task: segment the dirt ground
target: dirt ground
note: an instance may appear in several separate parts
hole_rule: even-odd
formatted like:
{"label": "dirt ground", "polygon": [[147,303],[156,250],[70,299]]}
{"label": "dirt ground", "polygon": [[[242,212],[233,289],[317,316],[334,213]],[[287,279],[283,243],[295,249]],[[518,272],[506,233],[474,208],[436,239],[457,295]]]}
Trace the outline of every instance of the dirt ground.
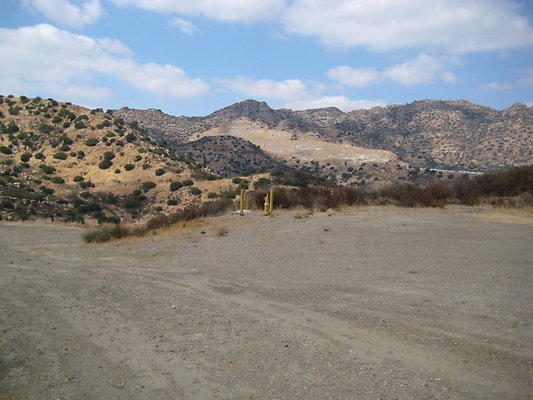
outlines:
{"label": "dirt ground", "polygon": [[87,244],[80,240],[84,227],[45,223],[0,223],[0,399],[165,399],[532,399],[533,389],[533,234],[533,217],[523,212],[503,212],[482,208],[410,209],[367,207],[305,217],[295,212],[278,212],[274,217],[228,215],[166,230],[154,235],[103,244]]}

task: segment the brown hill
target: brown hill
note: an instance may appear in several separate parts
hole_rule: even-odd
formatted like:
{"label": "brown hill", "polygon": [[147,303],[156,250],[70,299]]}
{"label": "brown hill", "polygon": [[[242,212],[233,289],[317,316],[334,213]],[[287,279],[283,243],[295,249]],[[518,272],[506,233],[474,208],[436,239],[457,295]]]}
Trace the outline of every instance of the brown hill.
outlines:
{"label": "brown hill", "polygon": [[206,136],[198,140],[181,144],[175,146],[175,150],[180,153],[193,160],[198,164],[206,166],[219,174],[227,176],[246,175],[253,173],[259,173],[268,172],[278,168],[286,168],[285,164],[273,157],[268,155],[257,146],[246,140],[232,136]]}
{"label": "brown hill", "polygon": [[129,124],[111,112],[104,112],[100,109],[91,110],[68,103],[60,103],[52,99],[0,96],[0,218],[9,218],[14,215],[23,218],[36,214],[79,221],[89,216],[102,220],[111,219],[136,219],[162,211],[170,212],[186,204],[199,203],[236,187],[229,179],[210,181],[215,177],[209,169],[202,168],[149,137],[134,123]]}
{"label": "brown hill", "polygon": [[[533,109],[519,103],[505,110],[500,111],[463,101],[442,101],[424,100],[405,105],[394,105],[344,113],[334,107],[303,111],[273,110],[265,103],[247,99],[204,117],[172,117],[160,112],[124,109],[118,110],[117,114],[129,120],[136,120],[154,137],[174,144],[197,139],[212,133],[219,135],[235,134],[235,125],[243,133],[246,129],[273,133],[288,132],[303,145],[306,137],[328,142],[351,144],[361,148],[391,151],[402,161],[416,167],[436,167],[459,170],[467,169],[480,171],[495,168],[528,164],[533,158],[532,133]],[[328,154],[315,154],[313,158],[321,161],[332,157]],[[300,158],[294,152],[285,158]],[[245,134],[239,136],[250,140]],[[251,140],[256,145],[261,144]]]}

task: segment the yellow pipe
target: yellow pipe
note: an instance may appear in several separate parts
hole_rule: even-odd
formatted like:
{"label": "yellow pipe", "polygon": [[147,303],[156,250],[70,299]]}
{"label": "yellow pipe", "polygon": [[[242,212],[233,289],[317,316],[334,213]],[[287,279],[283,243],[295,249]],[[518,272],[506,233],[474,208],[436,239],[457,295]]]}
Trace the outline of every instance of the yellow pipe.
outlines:
{"label": "yellow pipe", "polygon": [[272,190],[270,190],[269,207],[269,214],[272,214],[274,205],[274,191]]}
{"label": "yellow pipe", "polygon": [[269,200],[269,194],[267,193],[265,197],[264,206],[264,216],[268,216],[269,214],[270,201]]}
{"label": "yellow pipe", "polygon": [[243,216],[244,214],[244,197],[245,189],[241,189],[240,196],[240,215]]}

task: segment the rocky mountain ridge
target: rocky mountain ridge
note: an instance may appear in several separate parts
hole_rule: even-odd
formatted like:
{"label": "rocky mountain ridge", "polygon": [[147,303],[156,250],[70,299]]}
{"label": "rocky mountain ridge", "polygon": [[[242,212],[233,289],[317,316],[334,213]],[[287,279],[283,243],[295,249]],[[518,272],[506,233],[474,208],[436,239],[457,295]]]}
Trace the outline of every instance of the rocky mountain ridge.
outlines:
{"label": "rocky mountain ridge", "polygon": [[205,132],[230,125],[236,121],[248,121],[252,124],[260,124],[264,130],[274,130],[290,132],[295,140],[304,133],[328,142],[350,144],[364,148],[390,151],[405,163],[419,167],[435,167],[448,169],[484,171],[489,169],[529,164],[533,158],[533,108],[518,103],[502,112],[462,100],[447,101],[435,100],[423,100],[404,105],[392,105],[385,107],[375,107],[369,110],[356,110],[345,113],[333,107],[295,112],[287,109],[273,110],[266,103],[253,100],[247,100],[226,107],[205,117],[172,117],[159,111],[122,109],[116,111],[117,115],[131,121],[135,120],[153,136],[174,145],[197,139]]}

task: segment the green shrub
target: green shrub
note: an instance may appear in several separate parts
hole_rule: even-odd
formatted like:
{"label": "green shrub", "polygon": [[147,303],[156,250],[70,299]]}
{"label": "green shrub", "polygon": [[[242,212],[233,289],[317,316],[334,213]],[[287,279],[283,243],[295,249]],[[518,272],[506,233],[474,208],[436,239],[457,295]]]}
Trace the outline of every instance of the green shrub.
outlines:
{"label": "green shrub", "polygon": [[70,127],[71,126],[70,122],[64,122],[62,126],[64,129],[65,127],[65,129]]}
{"label": "green shrub", "polygon": [[7,154],[9,155],[12,154],[12,150],[8,147],[2,145],[1,147],[0,145],[0,153]]}
{"label": "green shrub", "polygon": [[167,205],[178,205],[179,203],[178,199],[174,198],[167,200]]}
{"label": "green shrub", "polygon": [[134,165],[132,164],[126,164],[125,166],[124,164],[124,168],[126,171],[130,171],[134,169]]}
{"label": "green shrub", "polygon": [[85,143],[85,145],[91,147],[96,146],[99,142],[100,141],[96,138],[89,138]]}
{"label": "green shrub", "polygon": [[237,177],[236,177],[232,179],[232,181],[234,184],[238,184],[241,183],[242,179],[243,178]]}
{"label": "green shrub", "polygon": [[193,181],[189,179],[185,179],[187,180],[182,181],[183,186],[191,186],[193,185]]}
{"label": "green shrub", "polygon": [[45,157],[43,154],[44,153],[39,153],[41,152],[37,153],[34,156],[34,158],[41,160],[46,158]]}
{"label": "green shrub", "polygon": [[48,166],[43,164],[38,167],[43,171],[43,173],[50,175],[56,172],[56,168],[51,166]]}
{"label": "green shrub", "polygon": [[166,173],[166,171],[164,169],[160,168],[156,170],[155,173],[156,176],[160,176]]}
{"label": "green shrub", "polygon": [[110,160],[106,159],[102,160],[98,165],[100,169],[106,169],[110,168],[113,164]]}
{"label": "green shrub", "polygon": [[61,184],[65,183],[65,180],[61,177],[55,176],[53,177],[52,177],[50,181],[53,183],[57,184]]}
{"label": "green shrub", "polygon": [[151,189],[156,187],[156,183],[149,181],[142,183],[142,189],[145,191],[147,191]]}
{"label": "green shrub", "polygon": [[179,182],[175,181],[170,183],[170,189],[171,191],[175,191],[179,189],[184,186],[182,182]]}
{"label": "green shrub", "polygon": [[260,178],[255,182],[254,183],[254,188],[256,188],[256,189],[268,186],[271,184],[271,180],[270,180],[266,178]]}
{"label": "green shrub", "polygon": [[142,156],[138,155],[136,155],[134,160],[137,162],[141,160],[142,160]]}
{"label": "green shrub", "polygon": [[142,169],[145,170],[149,169],[151,166],[149,163],[145,163],[142,165]]}
{"label": "green shrub", "polygon": [[74,182],[80,182],[84,181],[84,177],[77,175],[78,176],[74,176],[73,179]]}
{"label": "green shrub", "polygon": [[63,160],[67,159],[68,155],[66,153],[62,152],[58,152],[53,155],[54,160],[55,159],[58,159]]}
{"label": "green shrub", "polygon": [[110,151],[105,151],[107,152],[104,152],[103,156],[104,160],[111,160],[115,158],[115,156],[114,152]]}
{"label": "green shrub", "polygon": [[198,188],[193,186],[193,187],[190,188],[190,193],[193,195],[199,195],[203,192]]}
{"label": "green shrub", "polygon": [[76,155],[77,159],[81,159],[80,160],[84,158],[85,157],[85,153],[82,151],[78,151]]}
{"label": "green shrub", "polygon": [[217,193],[213,192],[209,192],[211,193],[208,193],[207,197],[210,199],[214,199],[214,198],[218,197]]}
{"label": "green shrub", "polygon": [[54,129],[54,127],[50,125],[46,124],[41,124],[39,127],[39,131],[45,134],[52,132]]}

